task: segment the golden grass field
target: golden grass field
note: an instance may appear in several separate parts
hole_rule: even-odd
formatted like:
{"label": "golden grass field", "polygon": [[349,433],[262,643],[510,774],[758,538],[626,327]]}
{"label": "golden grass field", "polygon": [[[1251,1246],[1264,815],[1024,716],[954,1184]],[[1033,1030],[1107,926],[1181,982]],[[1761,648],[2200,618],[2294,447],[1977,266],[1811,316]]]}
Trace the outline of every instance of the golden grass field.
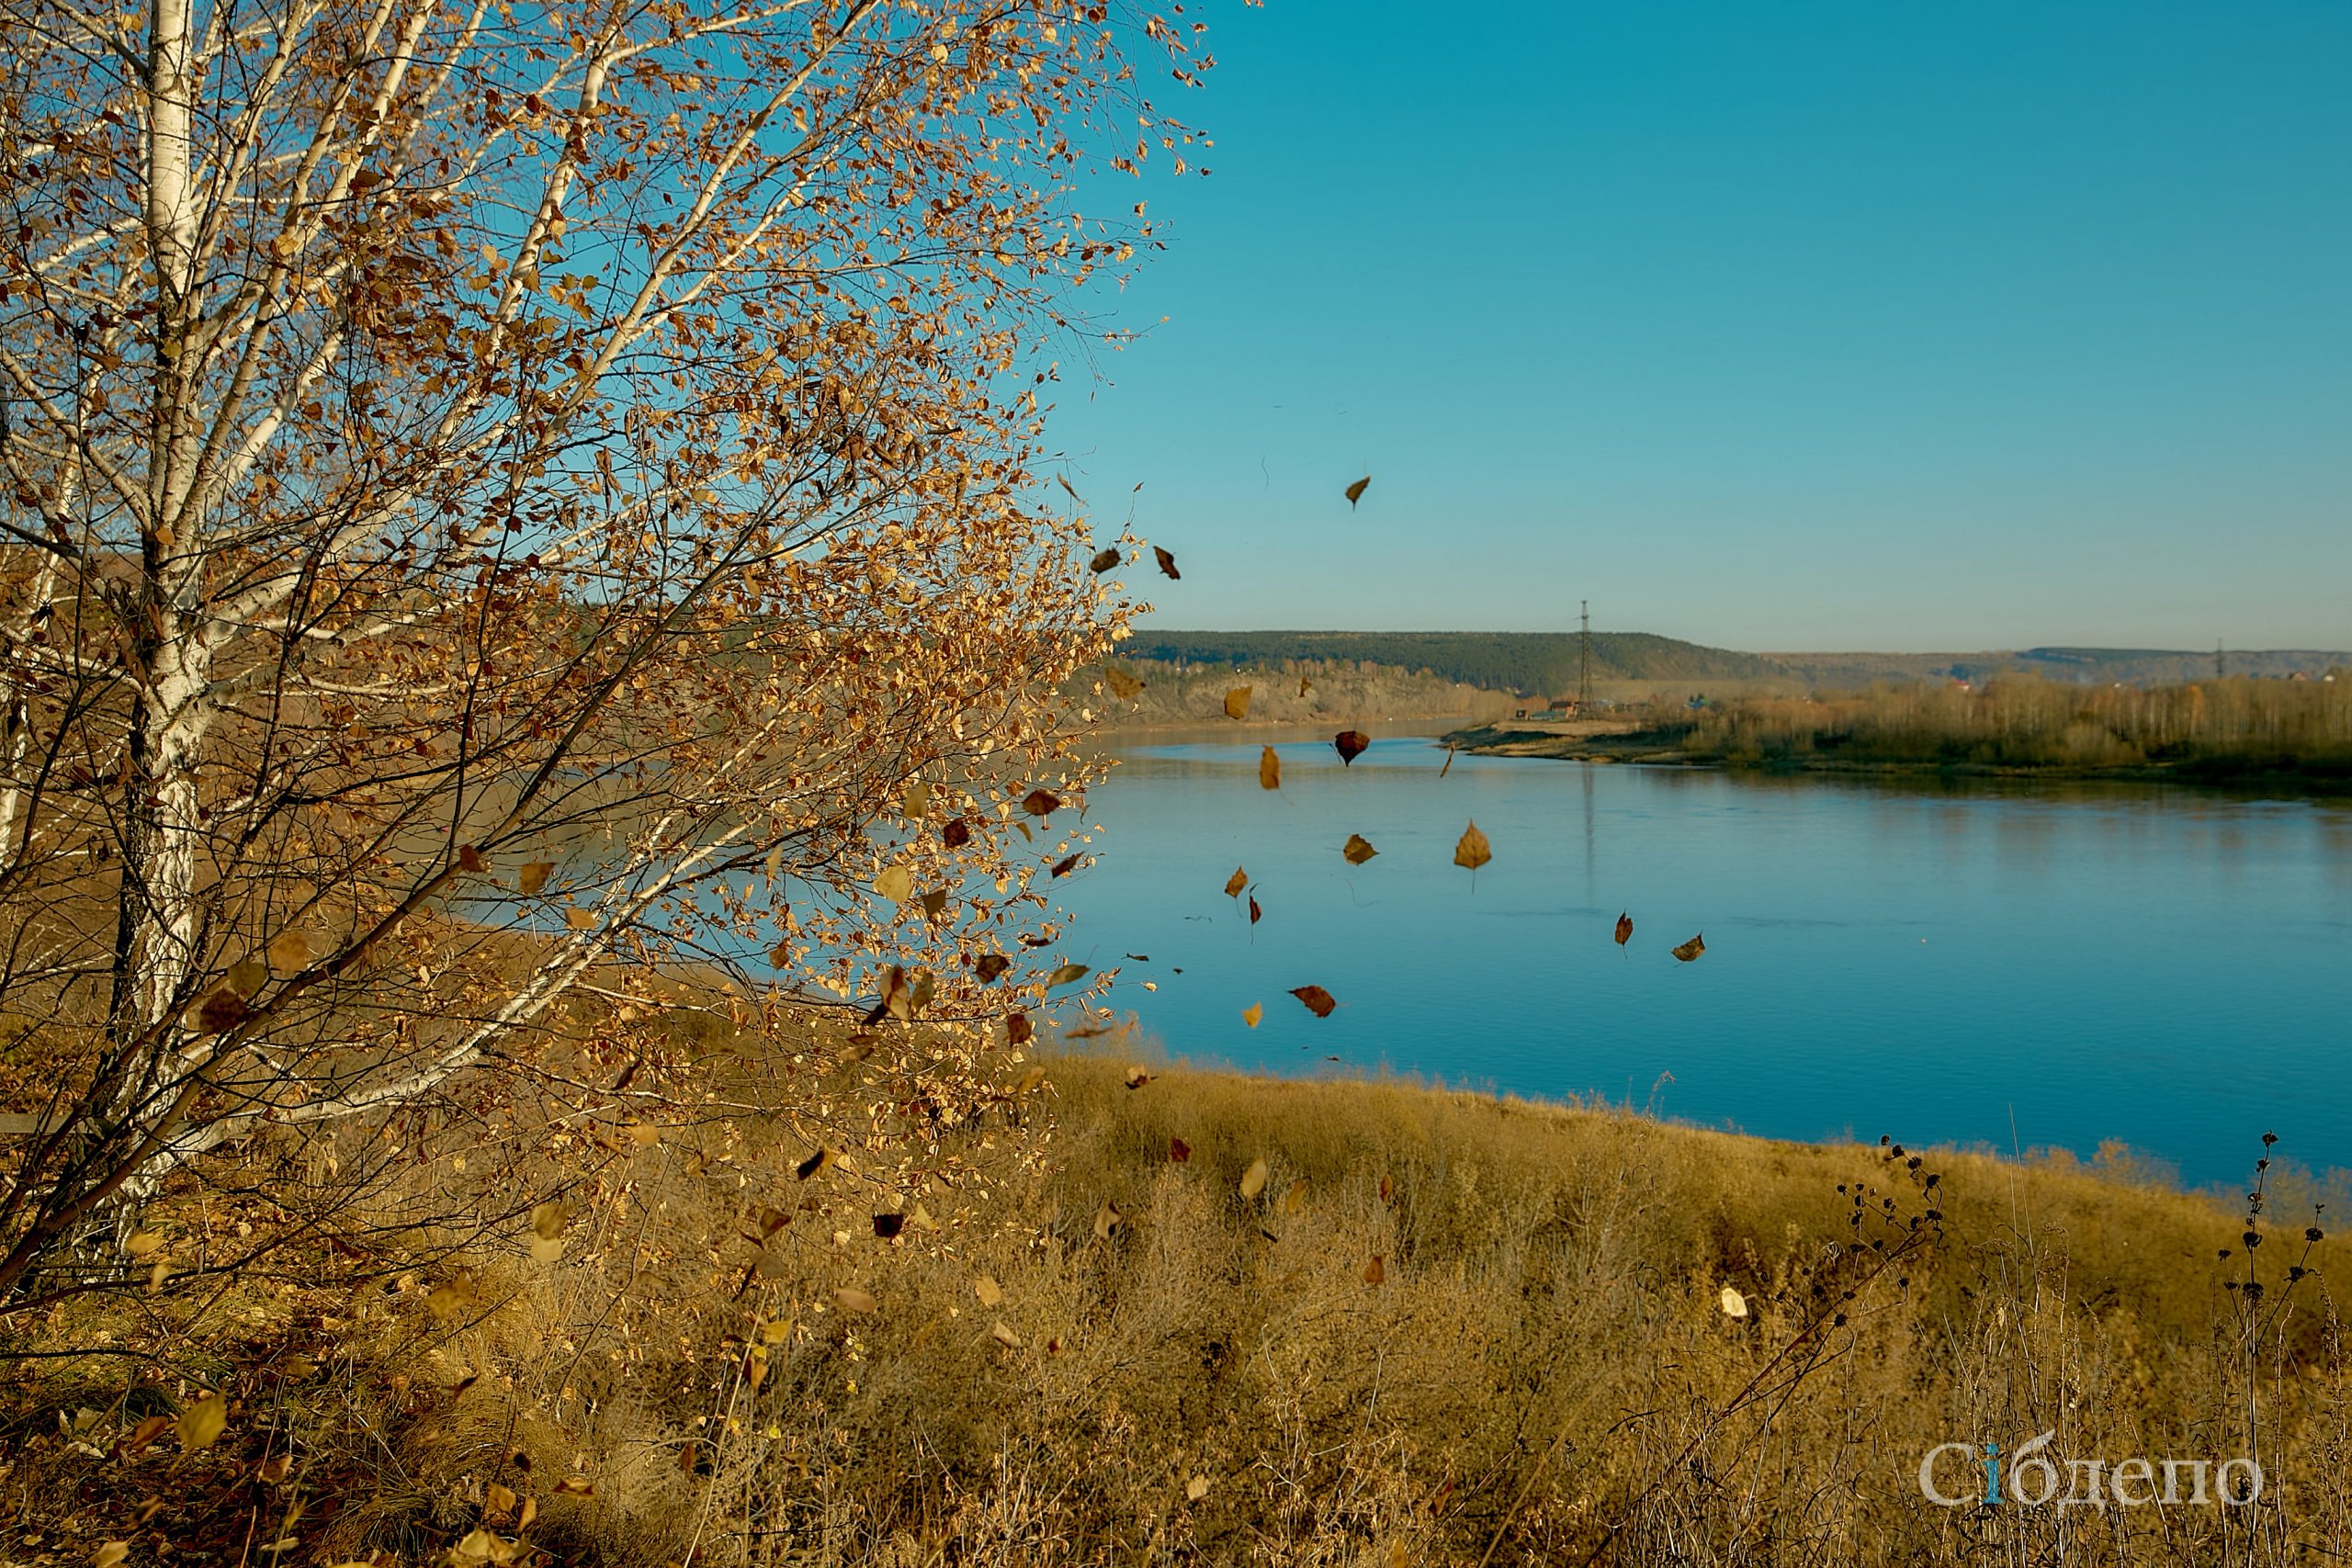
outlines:
{"label": "golden grass field", "polygon": [[[966,1177],[890,1202],[909,1222],[888,1241],[871,1222],[883,1173],[854,1160],[796,1179],[809,1145],[786,1115],[582,1140],[560,1259],[534,1262],[520,1212],[359,1290],[258,1274],[195,1306],[62,1306],[11,1348],[103,1345],[126,1352],[0,1362],[0,1560],[79,1563],[119,1539],[133,1562],[484,1562],[864,1564],[1976,1563],[2322,1563],[2352,1553],[2352,1382],[2328,1277],[2339,1244],[2305,1242],[2309,1208],[2270,1181],[2251,1255],[2244,1209],[2144,1183],[2128,1167],[1775,1143],[1664,1124],[1618,1109],[1544,1106],[1381,1082],[1275,1082],[1171,1068],[1130,1089],[1123,1060],[1069,1056],[1017,1103],[944,1128],[970,1157]],[[2260,1460],[2267,1485],[2251,1505],[1936,1506],[1919,1494],[1920,1459],[1939,1443],[2017,1445],[2046,1430],[2060,1460]],[[227,1434],[191,1455],[170,1431],[134,1450],[135,1422],[194,1401],[193,1364],[228,1396]],[[462,1192],[463,1128],[421,1158],[414,1183]],[[729,1065],[729,1095],[776,1079],[769,1069]],[[178,1381],[139,1374],[162,1350]]]}

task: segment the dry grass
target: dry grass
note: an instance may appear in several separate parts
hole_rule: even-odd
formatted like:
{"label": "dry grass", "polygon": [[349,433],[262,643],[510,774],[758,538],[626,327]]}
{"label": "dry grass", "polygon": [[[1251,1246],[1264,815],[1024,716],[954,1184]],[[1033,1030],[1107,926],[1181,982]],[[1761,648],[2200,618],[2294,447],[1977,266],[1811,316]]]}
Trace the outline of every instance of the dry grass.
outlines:
{"label": "dry grass", "polygon": [[[560,1262],[524,1257],[527,1230],[333,1300],[294,1280],[247,1281],[200,1314],[132,1305],[59,1314],[28,1341],[169,1349],[169,1371],[128,1356],[15,1362],[3,1555],[78,1562],[103,1539],[131,1540],[134,1562],[435,1562],[465,1540],[555,1562],[858,1564],[1619,1562],[1655,1563],[2299,1563],[2352,1551],[2352,1384],[2325,1276],[2337,1244],[2305,1245],[2306,1214],[2263,1213],[2259,1300],[2247,1304],[2244,1213],[2103,1170],[1743,1139],[1633,1117],[1371,1083],[1278,1083],[1173,1071],[1131,1091],[1114,1061],[1057,1060],[1024,1137],[997,1111],[942,1128],[971,1158],[960,1185],[917,1187],[896,1240],[874,1234],[899,1173],[837,1167],[795,1179],[807,1143],[782,1119],[736,1138],[683,1128],[577,1173]],[[1939,1442],[2018,1444],[2046,1429],[2061,1459],[2261,1459],[2269,1483],[2256,1506],[1937,1507],[1918,1494],[1919,1460]],[[141,1413],[194,1394],[198,1371],[235,1396],[230,1435],[201,1454],[122,1449]]]}

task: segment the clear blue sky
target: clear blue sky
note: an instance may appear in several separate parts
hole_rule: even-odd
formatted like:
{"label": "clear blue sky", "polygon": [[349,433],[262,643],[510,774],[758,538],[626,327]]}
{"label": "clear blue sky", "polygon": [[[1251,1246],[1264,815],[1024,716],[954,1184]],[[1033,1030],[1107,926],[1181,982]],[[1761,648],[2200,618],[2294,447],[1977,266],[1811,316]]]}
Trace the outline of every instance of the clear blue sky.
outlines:
{"label": "clear blue sky", "polygon": [[[1589,597],[1598,625],[1753,649],[1969,649],[2050,644],[2352,647],[2352,3],[1887,5],[1647,0],[1486,6],[1278,0],[1251,11],[1229,1],[1208,8],[1217,67],[1203,93],[1159,95],[1216,137],[1209,179],[1114,181],[1104,196],[1148,198],[1172,243],[1109,309],[1149,335],[1088,374],[1068,359],[1053,434],[1079,487],[1114,525],[1133,497],[1138,526],[1181,556],[1183,581],[1150,581],[1158,624],[1197,627],[1561,628]],[[1373,484],[1353,513],[1340,491],[1367,471]]]}

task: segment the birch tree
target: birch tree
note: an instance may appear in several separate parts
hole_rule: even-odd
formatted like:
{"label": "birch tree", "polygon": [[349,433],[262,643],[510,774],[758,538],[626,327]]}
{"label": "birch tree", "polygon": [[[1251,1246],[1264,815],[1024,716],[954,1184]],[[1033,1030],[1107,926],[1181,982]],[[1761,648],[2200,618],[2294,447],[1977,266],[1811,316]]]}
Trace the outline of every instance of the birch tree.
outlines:
{"label": "birch tree", "polygon": [[1054,689],[1118,637],[1127,607],[1077,518],[1044,504],[1038,468],[1054,344],[1086,333],[1083,286],[1153,243],[1140,206],[1102,221],[1075,209],[1080,182],[1154,158],[1185,171],[1194,139],[1143,96],[1143,75],[1195,81],[1197,27],[1070,0],[0,0],[0,632],[7,655],[0,766],[0,1009],[9,1135],[0,1141],[0,1303],[125,1278],[114,1248],[141,1202],[232,1145],[315,1134],[435,1098],[491,1095],[533,1063],[541,1022],[567,993],[642,996],[647,975],[695,962],[751,981],[732,1021],[791,1042],[790,994],[964,1028],[930,1072],[965,1075],[1058,962],[1035,882],[1069,852],[1086,781]]}

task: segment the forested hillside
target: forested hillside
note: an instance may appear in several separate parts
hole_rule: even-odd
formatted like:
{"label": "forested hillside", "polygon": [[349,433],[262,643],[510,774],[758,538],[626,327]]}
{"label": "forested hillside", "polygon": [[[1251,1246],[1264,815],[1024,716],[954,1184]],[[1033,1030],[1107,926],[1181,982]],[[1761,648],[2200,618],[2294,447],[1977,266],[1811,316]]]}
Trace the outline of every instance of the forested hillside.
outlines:
{"label": "forested hillside", "polygon": [[[1431,673],[1447,681],[1526,695],[1572,693],[1578,680],[1579,635],[1573,633],[1276,631],[1224,632],[1166,630],[1141,627],[1123,649],[1132,659],[1197,664],[1277,665],[1289,660],[1360,661]],[[1649,633],[1593,632],[1591,674],[1596,681],[1767,679],[1784,672],[1758,655],[1705,647]]]}

